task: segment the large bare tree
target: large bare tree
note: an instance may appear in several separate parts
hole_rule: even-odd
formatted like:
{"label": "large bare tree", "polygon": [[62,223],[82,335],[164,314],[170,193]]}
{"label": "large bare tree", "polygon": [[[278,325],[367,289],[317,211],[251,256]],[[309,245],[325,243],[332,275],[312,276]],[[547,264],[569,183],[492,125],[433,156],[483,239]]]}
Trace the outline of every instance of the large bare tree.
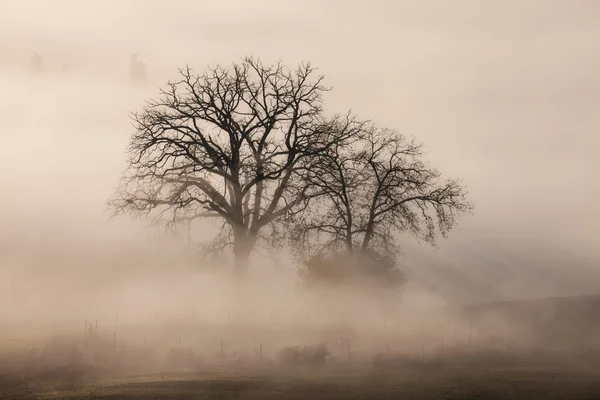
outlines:
{"label": "large bare tree", "polygon": [[408,232],[434,245],[437,232],[444,237],[456,223],[458,214],[471,211],[472,205],[466,198],[466,191],[458,179],[443,179],[439,171],[424,162],[422,145],[393,131],[379,127],[371,123],[363,123],[361,127],[360,137],[350,145],[343,143],[330,147],[313,167],[309,179],[318,190],[320,194],[298,219],[293,231],[292,241],[300,256],[307,260],[314,258],[340,257],[340,254],[374,258],[388,266],[393,265],[400,250],[397,233]]}
{"label": "large bare tree", "polygon": [[195,74],[190,68],[180,69],[180,80],[168,83],[157,99],[149,101],[144,109],[133,116],[135,128],[128,150],[128,165],[119,188],[109,203],[116,214],[131,213],[168,221],[172,224],[199,218],[216,218],[221,224],[220,232],[207,252],[222,251],[230,247],[233,252],[236,270],[241,274],[245,273],[249,256],[260,240],[269,238],[275,222],[303,208],[313,194],[311,182],[305,177],[314,159],[356,134],[358,125],[349,117],[323,118],[322,95],[328,89],[322,85],[323,78],[307,63],[291,71],[279,64],[267,66],[251,58],[245,58],[231,68],[215,67],[202,74]]}

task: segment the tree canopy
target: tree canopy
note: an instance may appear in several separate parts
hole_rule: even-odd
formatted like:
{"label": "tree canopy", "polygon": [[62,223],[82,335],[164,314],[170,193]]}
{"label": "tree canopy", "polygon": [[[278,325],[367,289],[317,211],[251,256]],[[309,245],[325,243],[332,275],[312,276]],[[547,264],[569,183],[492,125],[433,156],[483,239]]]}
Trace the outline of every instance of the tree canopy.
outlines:
{"label": "tree canopy", "polygon": [[220,229],[213,242],[202,250],[207,254],[232,251],[236,271],[244,275],[251,252],[260,245],[277,246],[286,236],[301,260],[360,253],[387,266],[393,265],[399,252],[397,233],[408,232],[433,244],[438,231],[443,237],[455,225],[457,215],[472,210],[459,179],[442,179],[440,172],[423,161],[422,145],[391,130],[346,114],[327,116],[324,111],[323,94],[329,90],[323,83],[323,77],[309,64],[302,64],[292,71],[279,64],[269,65],[248,57],[228,68],[218,66],[200,74],[187,67],[179,71],[179,79],[171,82],[139,112],[132,115],[135,128],[128,147],[128,163],[119,187],[109,202],[116,216],[125,213],[153,218],[171,227],[197,219],[211,218],[219,222]]}
{"label": "tree canopy", "polygon": [[335,259],[340,253],[357,254],[377,259],[386,264],[394,264],[400,251],[398,234],[407,232],[428,243],[435,244],[436,234],[446,235],[456,223],[457,215],[472,210],[472,204],[466,200],[466,191],[458,179],[443,179],[440,172],[423,161],[423,146],[413,139],[408,139],[394,131],[365,122],[351,145],[332,146],[311,169],[307,179],[318,189],[319,196],[314,198],[309,208],[305,209],[295,225],[291,237],[294,247],[304,260],[329,256]]}
{"label": "tree canopy", "polygon": [[143,111],[133,115],[135,130],[128,148],[128,165],[119,188],[109,203],[117,215],[127,212],[139,215],[150,215],[173,224],[198,218],[218,218],[221,222],[221,230],[207,252],[219,252],[229,247],[233,249],[236,268],[243,273],[250,253],[260,239],[275,240],[275,222],[303,208],[313,194],[312,188],[304,178],[305,172],[315,158],[332,146],[344,142],[356,130],[352,119],[339,117],[327,119],[323,116],[322,95],[327,89],[322,83],[323,77],[317,74],[310,64],[302,64],[292,72],[279,64],[267,66],[251,58],[245,58],[228,70],[220,66],[198,75],[189,68],[180,70],[180,80],[168,83],[157,99],[149,101]]}

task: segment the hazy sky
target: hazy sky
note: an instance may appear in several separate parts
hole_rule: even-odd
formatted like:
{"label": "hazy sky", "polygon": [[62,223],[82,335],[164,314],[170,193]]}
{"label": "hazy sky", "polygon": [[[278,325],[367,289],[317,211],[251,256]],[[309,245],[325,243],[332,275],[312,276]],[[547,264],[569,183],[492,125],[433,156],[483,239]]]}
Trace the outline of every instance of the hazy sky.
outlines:
{"label": "hazy sky", "polygon": [[[0,0],[0,111],[3,120],[0,183],[3,240],[35,234],[67,237],[79,240],[114,237],[119,231],[104,224],[103,203],[116,183],[124,162],[124,148],[130,127],[126,116],[186,63],[195,68],[238,60],[243,55],[255,55],[266,61],[282,60],[289,66],[306,59],[318,66],[334,90],[325,97],[330,112],[349,110],[422,140],[429,150],[428,157],[447,175],[463,177],[476,207],[474,216],[461,218],[461,224],[437,250],[408,248],[405,262],[420,273],[420,279],[463,284],[486,293],[489,284],[503,296],[528,294],[534,286],[541,294],[587,292],[600,285],[600,160],[597,155],[600,137],[600,2],[592,0],[438,1],[371,0],[367,1],[319,0],[162,1]],[[125,84],[130,54],[137,53],[147,64],[153,87],[137,93]],[[32,77],[26,73],[34,50],[43,55],[47,70],[44,77]],[[72,69],[66,78],[57,72],[63,60]]]}

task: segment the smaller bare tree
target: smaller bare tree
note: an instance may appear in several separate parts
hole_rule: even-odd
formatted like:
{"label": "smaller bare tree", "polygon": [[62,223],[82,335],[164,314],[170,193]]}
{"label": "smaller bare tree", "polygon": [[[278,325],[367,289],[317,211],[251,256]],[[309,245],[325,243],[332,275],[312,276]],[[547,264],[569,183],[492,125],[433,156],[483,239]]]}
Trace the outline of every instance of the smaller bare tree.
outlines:
{"label": "smaller bare tree", "polygon": [[302,260],[336,258],[354,254],[366,257],[391,270],[400,251],[398,234],[407,231],[419,239],[434,245],[437,233],[444,237],[456,223],[458,214],[472,211],[472,205],[466,198],[466,191],[458,179],[442,179],[440,172],[423,161],[423,146],[395,132],[370,124],[363,124],[360,136],[353,144],[343,143],[331,147],[326,155],[319,158],[319,162],[311,168],[310,182],[320,190],[320,195],[296,222],[291,235],[293,246]]}

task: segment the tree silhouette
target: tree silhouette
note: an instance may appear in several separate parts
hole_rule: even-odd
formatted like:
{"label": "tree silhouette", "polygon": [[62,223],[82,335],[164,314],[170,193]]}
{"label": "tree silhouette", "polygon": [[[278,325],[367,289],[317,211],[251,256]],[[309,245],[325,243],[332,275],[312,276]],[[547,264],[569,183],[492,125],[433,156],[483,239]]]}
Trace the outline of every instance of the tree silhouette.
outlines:
{"label": "tree silhouette", "polygon": [[34,52],[31,59],[31,63],[34,73],[38,73],[42,72],[44,68],[44,64],[42,56],[38,53]]}
{"label": "tree silhouette", "polygon": [[248,56],[228,69],[219,66],[197,75],[189,68],[181,69],[178,81],[168,83],[157,99],[149,101],[143,111],[133,115],[135,130],[128,148],[128,165],[118,189],[109,203],[115,214],[130,213],[167,221],[168,225],[200,218],[214,218],[220,221],[220,230],[213,243],[204,249],[206,253],[220,253],[228,249],[233,250],[235,270],[244,275],[251,251],[262,241],[272,242],[280,237],[276,222],[301,211],[317,192],[307,176],[312,164],[333,146],[340,146],[358,133],[361,127],[350,117],[323,118],[322,96],[327,89],[322,83],[323,78],[308,64],[302,64],[292,72],[279,64],[266,66]]}
{"label": "tree silhouette", "polygon": [[307,179],[318,189],[320,194],[296,221],[291,237],[298,256],[304,260],[316,259],[322,265],[327,258],[336,259],[343,258],[349,254],[359,254],[364,261],[370,260],[385,270],[394,264],[400,251],[398,233],[407,232],[431,244],[435,244],[436,233],[445,236],[456,223],[457,214],[471,211],[472,205],[466,199],[466,191],[458,179],[443,180],[439,171],[424,162],[422,145],[391,130],[382,128],[367,122],[351,146],[344,143],[330,147],[311,169]]}
{"label": "tree silhouette", "polygon": [[132,84],[139,86],[145,84],[147,80],[146,64],[138,58],[137,54],[132,54],[130,60],[130,66],[129,70],[130,80]]}

